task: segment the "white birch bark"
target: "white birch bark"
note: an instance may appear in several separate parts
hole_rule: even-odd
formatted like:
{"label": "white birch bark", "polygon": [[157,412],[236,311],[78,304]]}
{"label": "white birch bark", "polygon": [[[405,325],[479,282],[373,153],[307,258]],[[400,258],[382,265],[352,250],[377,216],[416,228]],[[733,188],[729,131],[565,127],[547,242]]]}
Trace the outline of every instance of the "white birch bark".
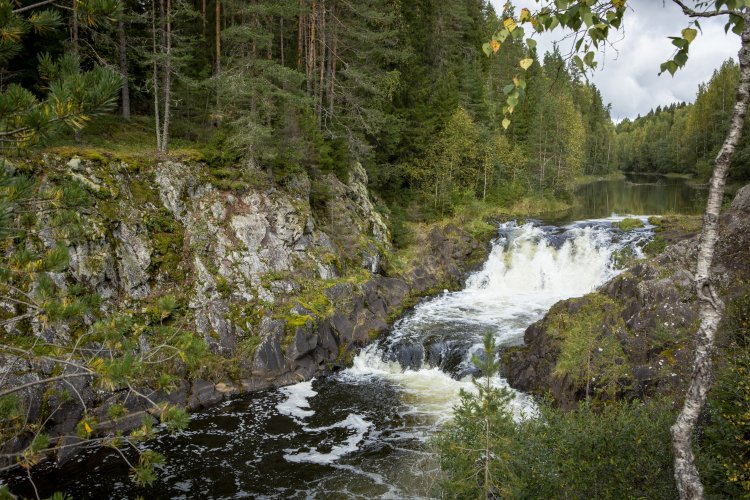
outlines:
{"label": "white birch bark", "polygon": [[709,193],[700,240],[695,279],[699,304],[700,326],[695,338],[695,353],[692,376],[682,409],[672,429],[675,474],[675,479],[681,499],[704,499],[704,491],[696,465],[692,445],[692,437],[700,414],[705,404],[712,380],[712,357],[715,335],[723,314],[723,304],[714,287],[711,269],[718,233],[719,217],[728,170],[733,155],[741,138],[750,95],[750,14],[744,13],[745,22],[742,34],[742,45],[739,52],[740,78],[728,133],[715,161],[715,165],[709,188]]}

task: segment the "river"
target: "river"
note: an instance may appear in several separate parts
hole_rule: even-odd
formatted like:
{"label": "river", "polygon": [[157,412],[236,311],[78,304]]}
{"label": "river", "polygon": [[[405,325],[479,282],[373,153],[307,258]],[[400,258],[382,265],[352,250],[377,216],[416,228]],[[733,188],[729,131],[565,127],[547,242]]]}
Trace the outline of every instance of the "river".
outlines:
{"label": "river", "polygon": [[[101,452],[83,456],[61,470],[52,470],[39,477],[42,490],[67,492],[76,498],[233,498],[418,498],[431,496],[437,466],[427,440],[451,415],[460,390],[472,390],[470,356],[479,349],[482,335],[489,329],[500,347],[521,344],[526,326],[541,318],[556,301],[589,293],[620,271],[614,267],[613,254],[627,245],[637,253],[653,234],[646,215],[699,212],[703,194],[679,179],[640,178],[592,183],[578,190],[579,206],[564,216],[519,224],[514,221],[501,224],[484,267],[469,277],[463,290],[425,299],[395,323],[390,333],[357,354],[350,369],[326,377],[283,388],[245,395],[192,415],[189,429],[172,436],[163,431],[143,447],[160,451],[168,460],[151,488],[138,488],[128,479],[128,469],[119,457]],[[518,393],[513,403],[518,418],[527,418],[534,413],[534,403],[528,396]],[[612,224],[627,215],[635,215],[646,223],[645,227],[625,232]],[[499,376],[494,383],[506,385]]]}

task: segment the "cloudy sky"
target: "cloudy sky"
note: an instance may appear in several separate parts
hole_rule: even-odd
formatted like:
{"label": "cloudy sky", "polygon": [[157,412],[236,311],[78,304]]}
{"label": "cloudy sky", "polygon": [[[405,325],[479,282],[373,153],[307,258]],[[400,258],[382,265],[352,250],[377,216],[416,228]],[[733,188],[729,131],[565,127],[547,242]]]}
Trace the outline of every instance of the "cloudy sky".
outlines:
{"label": "cloudy sky", "polygon": [[[601,91],[605,102],[612,102],[612,115],[616,122],[626,117],[633,118],[657,106],[679,101],[693,102],[698,84],[709,79],[716,68],[727,58],[735,58],[740,45],[739,38],[730,31],[728,35],[724,34],[725,19],[721,17],[700,20],[703,32],[691,45],[689,62],[672,78],[668,73],[658,76],[660,64],[671,58],[674,49],[667,36],[678,36],[681,30],[687,26],[687,19],[678,7],[669,0],[629,0],[623,30],[618,36],[614,36],[616,52],[609,48],[604,56],[599,58],[599,67],[593,76],[593,81]],[[564,33],[558,30],[539,39],[539,54],[551,49],[554,41],[559,40]],[[540,6],[535,0],[513,0],[518,9],[527,7],[534,11]],[[505,0],[490,0],[500,13]],[[561,51],[565,54],[570,48],[562,42]]]}

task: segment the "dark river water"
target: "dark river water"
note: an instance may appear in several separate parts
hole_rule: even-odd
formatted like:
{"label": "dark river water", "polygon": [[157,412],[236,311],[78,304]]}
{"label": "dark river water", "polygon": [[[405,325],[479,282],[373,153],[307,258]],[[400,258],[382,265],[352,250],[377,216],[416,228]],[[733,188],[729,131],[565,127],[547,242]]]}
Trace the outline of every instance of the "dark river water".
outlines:
{"label": "dark river water", "polygon": [[581,186],[575,194],[576,207],[565,214],[566,220],[577,220],[606,217],[614,213],[621,214],[659,215],[668,214],[700,214],[704,210],[707,193],[707,188],[697,188],[680,178],[670,178],[658,175],[626,174],[624,180],[599,181]]}
{"label": "dark river water", "polygon": [[[192,415],[189,429],[172,436],[163,431],[142,447],[162,452],[167,461],[153,486],[141,489],[132,483],[122,458],[103,452],[82,456],[63,468],[38,473],[36,482],[42,496],[60,490],[78,498],[380,498],[421,498],[435,496],[436,465],[428,438],[450,418],[460,390],[472,390],[470,355],[479,349],[482,335],[491,329],[499,347],[521,343],[524,330],[559,300],[589,293],[619,272],[613,265],[613,252],[629,245],[637,253],[652,234],[651,226],[625,232],[612,224],[627,215],[636,215],[646,223],[648,215],[701,212],[705,194],[681,180],[642,176],[585,185],[578,191],[579,207],[567,214],[520,225],[512,221],[500,225],[489,256],[482,269],[470,276],[463,290],[426,299],[394,324],[391,333],[357,355],[350,369],[323,378],[283,388],[245,395]],[[534,402],[519,393],[513,404],[518,418],[533,418]],[[26,495],[34,494],[22,477],[7,478],[13,491]],[[494,382],[501,387],[506,382],[499,377]]]}

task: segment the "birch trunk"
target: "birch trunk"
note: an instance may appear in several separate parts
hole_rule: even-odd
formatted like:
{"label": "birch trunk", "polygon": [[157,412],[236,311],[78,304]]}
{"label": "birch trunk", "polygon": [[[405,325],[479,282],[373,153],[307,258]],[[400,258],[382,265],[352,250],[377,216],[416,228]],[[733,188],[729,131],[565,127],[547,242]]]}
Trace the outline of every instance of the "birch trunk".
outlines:
{"label": "birch trunk", "polygon": [[750,14],[746,14],[744,28],[741,36],[742,44],[739,54],[740,78],[728,133],[715,161],[714,171],[710,182],[708,198],[700,240],[700,245],[695,278],[697,295],[699,300],[700,327],[696,335],[693,372],[682,410],[671,430],[674,456],[675,478],[681,499],[704,499],[703,486],[698,473],[692,448],[692,437],[698,419],[706,401],[712,378],[712,355],[714,347],[714,338],[723,313],[723,304],[714,287],[711,266],[718,234],[719,217],[729,165],[740,140],[750,97]]}

